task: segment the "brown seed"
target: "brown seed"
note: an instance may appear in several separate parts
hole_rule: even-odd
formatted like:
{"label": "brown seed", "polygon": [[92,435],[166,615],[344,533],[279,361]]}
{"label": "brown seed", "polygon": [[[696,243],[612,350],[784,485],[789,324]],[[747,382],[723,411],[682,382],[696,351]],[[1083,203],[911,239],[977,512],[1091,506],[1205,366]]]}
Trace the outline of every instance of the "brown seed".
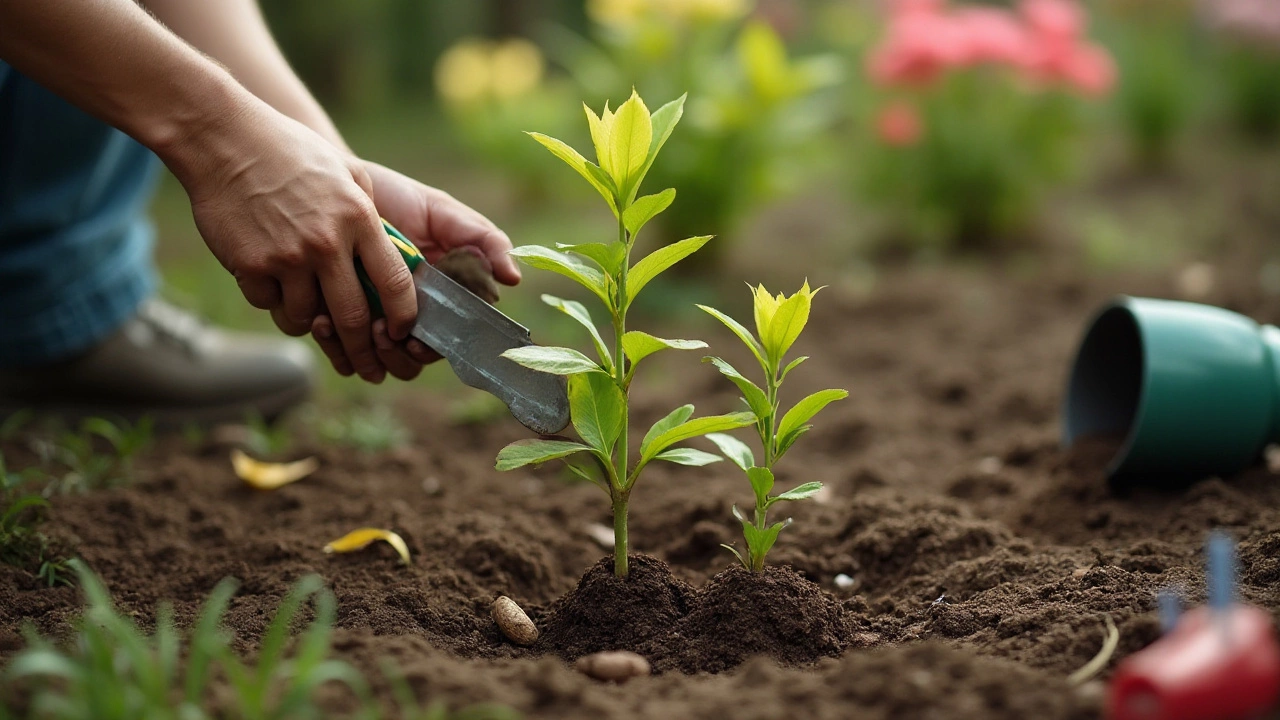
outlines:
{"label": "brown seed", "polygon": [[539,638],[539,632],[537,628],[527,615],[516,603],[506,596],[501,596],[494,601],[491,611],[491,615],[502,633],[513,642],[520,645],[531,645]]}
{"label": "brown seed", "polygon": [[651,671],[650,663],[641,655],[628,651],[603,651],[579,658],[574,665],[577,670],[595,679],[622,683],[634,677],[648,676]]}

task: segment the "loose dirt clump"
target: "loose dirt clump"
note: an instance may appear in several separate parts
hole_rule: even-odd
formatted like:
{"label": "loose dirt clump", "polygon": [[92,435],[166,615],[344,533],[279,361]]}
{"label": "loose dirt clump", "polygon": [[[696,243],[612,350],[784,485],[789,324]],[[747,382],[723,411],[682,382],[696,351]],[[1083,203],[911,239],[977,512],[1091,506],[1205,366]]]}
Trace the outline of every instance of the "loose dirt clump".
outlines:
{"label": "loose dirt clump", "polygon": [[657,665],[660,670],[676,669],[686,673],[708,672],[719,673],[737,666],[752,656],[764,655],[786,666],[808,665],[824,657],[837,657],[853,643],[857,624],[836,598],[787,567],[770,566],[758,575],[736,566],[717,574],[698,595],[693,608],[678,624],[674,636],[660,645]]}
{"label": "loose dirt clump", "polygon": [[645,654],[655,638],[666,638],[672,633],[677,623],[688,611],[694,592],[688,584],[675,578],[665,562],[649,556],[631,555],[628,577],[615,577],[612,557],[603,558],[584,574],[577,587],[555,603],[548,610],[542,638],[535,648],[571,661],[585,655],[606,650],[627,650]]}

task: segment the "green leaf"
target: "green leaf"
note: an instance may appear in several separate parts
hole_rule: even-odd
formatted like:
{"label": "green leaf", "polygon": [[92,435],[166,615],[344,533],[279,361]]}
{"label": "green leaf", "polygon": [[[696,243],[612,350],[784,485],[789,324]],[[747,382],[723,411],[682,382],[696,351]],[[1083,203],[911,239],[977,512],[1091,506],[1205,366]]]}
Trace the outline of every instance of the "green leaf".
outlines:
{"label": "green leaf", "polygon": [[611,376],[600,373],[587,373],[570,376],[568,386],[568,393],[573,424],[578,433],[585,442],[606,456],[610,455],[614,444],[621,433],[626,410],[626,400]]}
{"label": "green leaf", "polygon": [[579,452],[592,450],[588,446],[578,442],[537,439],[524,439],[509,444],[499,452],[495,466],[497,470],[506,471],[532,464],[536,464],[564,457]]}
{"label": "green leaf", "polygon": [[645,196],[636,199],[623,213],[623,223],[633,239],[647,222],[670,206],[676,195],[675,189],[669,188],[659,193]]}
{"label": "green leaf", "polygon": [[735,334],[749,349],[763,368],[768,368],[764,355],[763,347],[761,345],[748,329],[731,317],[714,308],[699,304],[698,307],[719,320]]}
{"label": "green leaf", "polygon": [[778,426],[777,434],[779,438],[785,437],[800,427],[830,403],[848,397],[848,392],[841,389],[827,389],[812,394],[804,398],[786,412]]}
{"label": "green leaf", "polygon": [[49,504],[42,496],[32,494],[20,497],[15,500],[6,507],[2,515],[0,515],[0,528],[7,530],[11,529],[18,516],[24,511],[31,508],[48,506]]}
{"label": "green leaf", "polygon": [[652,141],[652,123],[648,109],[634,88],[630,98],[621,105],[614,116],[609,140],[612,163],[611,174],[615,181],[622,197],[631,197],[630,190],[639,184],[639,173],[645,164]]}
{"label": "green leaf", "polygon": [[692,416],[695,407],[691,404],[687,404],[673,410],[666,416],[655,423],[647,432],[642,441],[640,451],[642,456],[655,438],[686,421]]}
{"label": "green leaf", "polygon": [[601,170],[605,175],[609,176],[612,184],[613,167],[612,163],[610,127],[613,121],[613,115],[608,106],[607,100],[601,116],[597,116],[595,112],[584,103],[583,107],[587,117],[592,141]]}
{"label": "green leaf", "polygon": [[730,545],[722,543],[720,546],[730,551],[744,568],[750,570],[750,565],[743,557],[736,548]]}
{"label": "green leaf", "polygon": [[[687,93],[662,106],[651,115],[652,135],[651,145],[645,162],[639,174],[640,179],[646,176],[661,149],[682,117],[684,104],[687,97]],[[638,181],[627,197],[628,203],[634,198],[639,186]]]}
{"label": "green leaf", "polygon": [[690,350],[708,347],[705,342],[694,340],[666,339],[656,337],[640,331],[629,331],[623,335],[622,343],[625,353],[634,365],[644,358],[658,351],[665,349]]}
{"label": "green leaf", "polygon": [[513,249],[508,253],[534,268],[548,270],[570,278],[592,291],[608,306],[609,302],[605,277],[600,270],[585,263],[571,255],[538,245],[525,245]]}
{"label": "green leaf", "polygon": [[770,405],[766,393],[744,376],[731,365],[719,357],[704,357],[704,362],[712,362],[722,374],[733,382],[740,390],[749,407],[759,419],[767,419],[772,415],[773,409]]}
{"label": "green leaf", "polygon": [[778,447],[775,459],[784,455],[799,437],[811,429],[811,425],[806,424],[795,428],[786,434],[778,436]]}
{"label": "green leaf", "polygon": [[723,415],[709,416],[685,421],[655,437],[642,452],[641,464],[646,462],[657,454],[676,443],[710,433],[730,430],[754,424],[756,419],[753,413],[732,413]]}
{"label": "green leaf", "polygon": [[734,436],[722,433],[709,433],[705,437],[717,446],[720,451],[732,462],[745,471],[754,466],[755,462],[753,452],[749,446]]}
{"label": "green leaf", "polygon": [[607,275],[616,275],[621,268],[624,259],[626,247],[621,243],[588,243],[573,245],[557,243],[556,248],[587,257],[598,264]]}
{"label": "green leaf", "polygon": [[776,496],[771,500],[780,501],[795,501],[810,498],[820,492],[823,486],[821,482],[814,481],[805,483]]}
{"label": "green leaf", "polygon": [[780,376],[779,381],[785,380],[786,377],[791,371],[809,358],[809,356],[800,356],[791,361],[783,370]]}
{"label": "green leaf", "polygon": [[745,517],[741,511],[737,507],[735,503],[731,508],[733,516],[743,524],[749,524],[749,521]]}
{"label": "green leaf", "polygon": [[708,242],[714,236],[699,236],[685,239],[658,249],[635,264],[630,270],[627,280],[627,295],[626,304],[629,305],[652,279],[682,259],[695,252]]}
{"label": "green leaf", "polygon": [[779,304],[770,322],[768,336],[761,339],[775,363],[782,359],[808,323],[812,295],[803,290],[787,298]]}
{"label": "green leaf", "polygon": [[768,495],[771,491],[774,485],[775,479],[774,475],[769,468],[759,467],[752,467],[747,470],[747,474],[752,487],[756,495],[758,506],[766,506]]}
{"label": "green leaf", "polygon": [[768,528],[760,530],[751,525],[752,531],[744,533],[750,549],[750,553],[756,564],[756,568],[763,566],[764,559],[774,545],[781,530],[790,525],[790,520],[776,523]]}
{"label": "green leaf", "polygon": [[682,465],[699,467],[711,464],[722,460],[721,456],[691,448],[672,448],[658,454],[654,459],[667,461]]}
{"label": "green leaf", "polygon": [[592,320],[589,313],[583,305],[575,301],[562,299],[548,294],[543,294],[541,298],[543,302],[573,318],[587,329],[591,335],[599,355],[606,369],[612,365],[612,356]]}
{"label": "green leaf", "polygon": [[595,362],[577,350],[560,347],[547,347],[535,345],[530,345],[505,350],[501,355],[525,367],[540,371],[558,375],[572,375],[578,373],[604,373],[603,369]]}
{"label": "green leaf", "polygon": [[528,134],[576,171],[594,187],[606,200],[616,217],[618,213],[614,196],[613,188],[603,183],[597,174],[592,172],[590,168],[599,169],[570,146],[555,138],[536,132],[528,132]]}

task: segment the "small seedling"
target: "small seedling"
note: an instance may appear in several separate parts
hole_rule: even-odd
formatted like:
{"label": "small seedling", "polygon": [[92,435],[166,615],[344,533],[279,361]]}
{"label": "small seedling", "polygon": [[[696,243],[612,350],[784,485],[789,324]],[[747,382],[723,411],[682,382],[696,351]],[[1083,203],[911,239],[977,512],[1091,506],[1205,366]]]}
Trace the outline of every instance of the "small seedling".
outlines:
{"label": "small seedling", "polygon": [[[349,716],[371,720],[385,716],[371,694],[367,680],[351,664],[329,657],[337,601],[318,576],[305,576],[287,594],[264,631],[253,663],[242,659],[233,650],[233,637],[223,629],[224,617],[237,585],[227,578],[214,588],[188,633],[179,632],[171,605],[160,604],[152,633],[143,630],[129,614],[116,609],[102,581],[79,561],[70,561],[88,603],[71,642],[62,648],[30,631],[27,636],[28,647],[13,657],[0,673],[0,718],[7,717],[10,690],[20,689],[29,716],[59,720],[86,718],[154,718],[162,720],[203,720],[214,717],[275,719],[335,716],[320,708],[319,688],[343,686],[357,698],[359,710]],[[423,707],[403,684],[401,672],[385,669],[392,682],[399,717],[423,720],[515,719],[514,713],[496,706],[476,706],[451,713],[441,703]],[[217,677],[230,688],[212,691],[210,685]],[[211,707],[216,693],[216,713]]]}
{"label": "small seedling", "polygon": [[389,407],[383,404],[354,407],[346,411],[330,415],[321,415],[316,418],[315,431],[318,438],[327,444],[354,448],[367,453],[376,453],[407,445],[411,439],[411,433]]}
{"label": "small seedling", "polygon": [[0,562],[36,572],[37,576],[49,586],[69,583],[66,562],[53,556],[48,538],[37,529],[44,518],[43,512],[48,506],[48,501],[38,493],[26,491],[24,487],[36,481],[41,475],[38,470],[30,468],[20,473],[8,471],[2,454],[0,457]]}
{"label": "small seedling", "polygon": [[756,335],[729,316],[711,307],[698,306],[726,325],[746,346],[762,368],[765,388],[759,387],[719,356],[705,358],[740,389],[761,442],[763,457],[759,466],[750,447],[731,435],[716,432],[707,436],[732,462],[744,470],[754,491],[755,505],[751,518],[747,518],[733,505],[733,514],[742,523],[747,549],[745,556],[733,547],[725,545],[749,571],[761,572],[766,555],[791,519],[769,524],[767,514],[773,504],[811,498],[823,488],[821,482],[807,482],[778,495],[772,495],[775,479],[773,469],[776,463],[811,426],[808,422],[827,405],[848,396],[844,389],[827,389],[808,395],[782,415],[780,405],[780,389],[785,378],[808,357],[802,355],[783,366],[786,355],[808,323],[813,296],[821,289],[812,290],[806,281],[799,291],[789,297],[782,294],[773,297],[762,285],[753,289]]}
{"label": "small seedling", "polygon": [[652,426],[640,443],[634,464],[629,453],[629,391],[638,363],[651,354],[666,349],[690,350],[707,347],[702,341],[665,339],[627,328],[627,312],[643,288],[656,277],[709,242],[710,236],[692,237],[661,248],[632,264],[631,257],[641,228],[672,204],[677,191],[669,188],[655,194],[636,197],[643,179],[683,113],[684,96],[651,113],[635,91],[615,112],[606,105],[601,116],[584,106],[599,166],[559,140],[533,132],[529,134],[577,172],[602,195],[617,221],[617,242],[516,248],[512,254],[531,266],[564,275],[591,291],[606,308],[612,327],[612,352],[583,304],[544,294],[543,301],[573,318],[589,331],[599,360],[569,348],[531,346],[509,350],[502,355],[531,369],[567,376],[571,418],[581,442],[557,438],[516,441],[498,454],[496,467],[502,471],[585,453],[595,468],[581,467],[565,461],[574,472],[602,487],[611,497],[614,525],[615,575],[625,577],[628,571],[627,505],[639,475],[652,460],[661,460],[696,467],[720,460],[718,456],[694,449],[673,447],[678,443],[710,433],[742,427],[757,421],[751,412],[693,418],[694,405],[682,405]]}
{"label": "small seedling", "polygon": [[[136,455],[151,444],[153,437],[153,423],[147,416],[132,425],[126,422],[117,423],[96,417],[84,420],[77,431],[63,431],[52,441],[45,439],[33,439],[33,448],[45,463],[51,462],[63,466],[66,470],[51,482],[47,493],[69,493],[116,487],[130,483],[134,476],[133,461]],[[104,441],[109,450],[102,451]]]}

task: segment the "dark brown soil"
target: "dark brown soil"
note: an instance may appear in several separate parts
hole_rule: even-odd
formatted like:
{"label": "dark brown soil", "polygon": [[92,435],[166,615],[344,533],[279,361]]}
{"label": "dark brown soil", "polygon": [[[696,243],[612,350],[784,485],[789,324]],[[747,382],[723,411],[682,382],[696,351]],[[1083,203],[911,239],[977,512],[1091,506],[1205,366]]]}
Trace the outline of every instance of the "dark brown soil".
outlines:
{"label": "dark brown soil", "polygon": [[[139,481],[130,487],[56,499],[47,529],[100,573],[124,610],[148,618],[164,598],[188,621],[220,577],[241,579],[227,622],[250,651],[289,585],[306,573],[320,573],[340,603],[335,652],[376,678],[383,658],[398,663],[417,692],[456,705],[480,701],[508,703],[532,718],[933,718],[1089,718],[1100,712],[1100,685],[1071,689],[1064,678],[1099,652],[1108,614],[1121,631],[1117,660],[1155,638],[1154,595],[1163,586],[1180,585],[1192,603],[1203,601],[1202,544],[1209,529],[1223,527],[1240,540],[1243,599],[1280,614],[1280,478],[1260,465],[1235,477],[1207,479],[1184,489],[1112,492],[1102,474],[1110,449],[1099,442],[1066,453],[1058,446],[1056,418],[1067,365],[1086,318],[1114,292],[1178,296],[1168,276],[1094,278],[1060,268],[1029,271],[919,270],[882,275],[873,291],[805,267],[812,281],[829,284],[796,351],[814,357],[788,379],[788,400],[825,387],[848,387],[851,398],[830,407],[778,468],[779,488],[819,479],[829,488],[817,500],[789,506],[796,523],[782,533],[763,578],[730,569],[734,559],[718,545],[740,539],[729,506],[751,500],[742,473],[727,463],[700,468],[655,465],[638,486],[632,505],[633,574],[625,583],[612,578],[586,526],[609,521],[609,503],[597,487],[569,481],[555,466],[504,474],[493,471],[493,456],[504,443],[528,436],[513,420],[480,427],[450,425],[442,403],[415,393],[399,408],[416,439],[407,449],[373,456],[319,445],[299,450],[320,457],[323,468],[303,482],[269,493],[251,491],[234,478],[224,451],[202,454],[172,439],[140,463]],[[674,352],[642,368],[634,387],[640,429],[686,400],[707,414],[733,410],[737,393],[708,367]],[[20,647],[22,622],[58,634],[80,608],[75,589],[47,589],[25,572],[0,567],[0,657]],[[601,684],[575,672],[564,658],[618,646],[645,651],[661,674],[618,686]],[[1207,299],[1269,322],[1280,320],[1280,298],[1256,289],[1256,255]],[[325,556],[323,544],[362,525],[391,528],[405,537],[414,559],[407,568],[382,544],[351,555]],[[531,650],[511,645],[495,629],[488,608],[498,594],[514,598],[540,625],[544,637]],[[708,324],[669,332],[703,339],[734,363],[744,360],[735,340]],[[722,305],[744,315],[746,294],[735,281]],[[777,268],[765,278],[780,288],[800,280]],[[19,443],[4,450],[15,466],[32,459]],[[836,587],[841,573],[854,579],[853,587]]]}

